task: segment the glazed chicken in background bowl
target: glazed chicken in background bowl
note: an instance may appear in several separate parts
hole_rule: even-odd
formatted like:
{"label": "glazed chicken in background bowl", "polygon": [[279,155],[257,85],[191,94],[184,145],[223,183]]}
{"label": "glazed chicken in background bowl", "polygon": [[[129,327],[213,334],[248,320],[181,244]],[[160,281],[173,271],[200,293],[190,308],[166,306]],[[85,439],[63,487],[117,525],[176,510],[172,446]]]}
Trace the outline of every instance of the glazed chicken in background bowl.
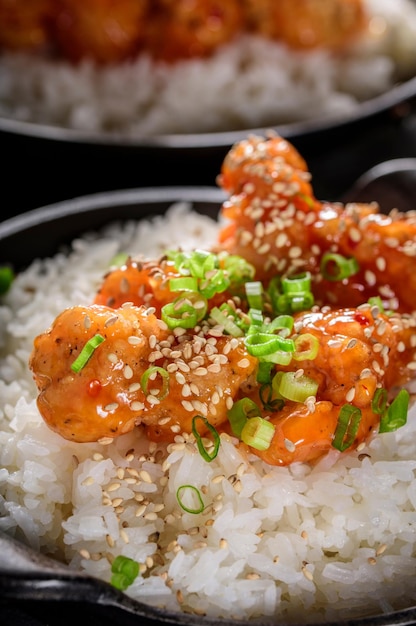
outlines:
{"label": "glazed chicken in background bowl", "polygon": [[[256,620],[260,623],[335,623],[367,619],[395,621],[396,612],[415,605],[415,423],[412,386],[415,376],[415,267],[416,224],[413,212],[381,214],[376,204],[335,203],[316,199],[306,161],[287,141],[272,131],[267,136],[251,135],[230,148],[218,176],[218,189],[133,190],[87,197],[25,214],[0,224],[1,260],[4,270],[1,316],[0,529],[38,551],[123,591],[130,599],[158,609],[168,622],[191,624]],[[16,246],[21,236],[29,247]]]}
{"label": "glazed chicken in background bowl", "polygon": [[[270,127],[291,140],[308,159],[320,197],[334,198],[377,160],[406,155],[406,128],[403,140],[396,140],[398,130],[407,123],[416,100],[415,54],[416,10],[414,0],[327,0],[263,2],[202,0],[112,1],[38,0],[28,3],[23,0],[0,0],[0,139],[6,158],[3,215],[11,216],[32,208],[99,191],[168,185],[215,185],[215,177],[231,144],[244,139],[249,131],[263,134]],[[334,176],[326,176],[328,160],[333,168],[341,147],[353,153],[347,164],[341,159]],[[31,186],[15,186],[14,172],[31,172]],[[350,145],[352,139],[374,146],[373,154]],[[161,43],[158,33],[166,34]]]}
{"label": "glazed chicken in background bowl", "polygon": [[[270,1],[234,0],[224,3],[214,0],[156,0],[89,1],[67,0],[0,0],[0,114],[6,129],[13,128],[13,121],[25,124],[30,135],[45,126],[69,131],[74,140],[153,142],[165,136],[174,136],[166,143],[186,146],[194,135],[208,135],[190,143],[201,146],[230,140],[220,134],[264,127],[286,126],[285,137],[315,129],[315,125],[336,125],[356,116],[370,114],[372,107],[360,107],[413,78],[416,72],[416,55],[413,44],[416,32],[416,8],[412,0],[402,0],[392,3],[387,0],[290,0]],[[410,94],[393,95],[393,100],[374,104],[373,112]]]}

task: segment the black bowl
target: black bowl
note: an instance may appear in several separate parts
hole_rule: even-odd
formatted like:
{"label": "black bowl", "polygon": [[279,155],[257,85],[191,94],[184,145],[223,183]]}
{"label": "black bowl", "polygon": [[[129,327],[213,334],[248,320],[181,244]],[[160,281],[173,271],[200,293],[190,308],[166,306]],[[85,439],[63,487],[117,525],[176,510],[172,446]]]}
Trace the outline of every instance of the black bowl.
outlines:
{"label": "black bowl", "polygon": [[[251,133],[263,135],[269,128],[257,128],[197,134],[163,135],[130,139],[108,134],[96,134],[14,120],[0,117],[0,145],[5,156],[3,186],[3,218],[57,201],[96,192],[139,187],[199,185],[213,186],[223,160],[230,147]],[[399,136],[401,120],[406,120],[413,111],[416,100],[416,77],[392,87],[385,93],[361,103],[348,115],[325,117],[308,121],[272,126],[273,130],[291,141],[307,160],[313,173],[316,186],[322,190],[321,197],[338,189],[346,188],[352,181],[347,172],[354,176],[383,159],[407,156],[408,131]],[[332,179],[335,185],[328,188],[328,180],[323,180],[323,170],[329,166],[334,168]],[[29,182],[26,186],[15,183],[22,177]],[[343,154],[351,156],[346,169]]]}
{"label": "black bowl", "polygon": [[[132,600],[106,583],[73,571],[59,563],[35,553],[30,549],[0,532],[0,609],[4,622],[16,626],[59,626],[64,621],[78,620],[82,624],[90,620],[107,626],[156,626],[161,623],[176,626],[236,626],[238,622],[228,619],[221,620],[171,612],[151,607]],[[90,195],[33,210],[0,223],[0,264],[11,264],[17,272],[22,270],[36,258],[45,258],[55,253],[77,236],[87,231],[98,230],[112,222],[143,218],[164,213],[175,201],[188,201],[200,213],[215,218],[224,199],[224,193],[216,188],[167,187],[156,189],[135,189]],[[416,606],[392,613],[344,621],[345,626],[410,626],[416,624]],[[278,626],[278,622],[267,620],[253,621],[259,626]],[[324,626],[337,626],[338,622],[326,622]]]}

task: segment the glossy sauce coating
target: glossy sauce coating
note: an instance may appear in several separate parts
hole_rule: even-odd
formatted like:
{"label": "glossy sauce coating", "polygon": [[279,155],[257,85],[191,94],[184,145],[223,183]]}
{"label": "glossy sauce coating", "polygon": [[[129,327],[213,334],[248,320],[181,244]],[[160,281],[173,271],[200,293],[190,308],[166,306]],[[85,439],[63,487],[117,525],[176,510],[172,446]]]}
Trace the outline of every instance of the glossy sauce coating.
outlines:
{"label": "glossy sauce coating", "polygon": [[[108,271],[90,306],[75,306],[61,313],[50,328],[35,339],[30,365],[39,391],[38,407],[47,424],[65,438],[81,442],[112,438],[138,427],[145,429],[150,440],[171,442],[177,434],[192,432],[192,419],[200,415],[220,432],[232,432],[228,412],[237,401],[248,397],[258,405],[259,414],[274,425],[274,435],[266,451],[250,446],[249,450],[272,465],[286,465],[297,461],[313,463],[332,448],[342,407],[348,406],[360,413],[359,425],[346,451],[354,450],[377,432],[381,417],[372,404],[377,390],[386,390],[389,404],[400,388],[416,378],[416,307],[414,286],[416,237],[414,214],[380,214],[375,205],[346,205],[324,203],[315,199],[306,163],[292,145],[274,134],[267,138],[253,136],[233,147],[225,159],[218,181],[230,195],[221,210],[230,223],[219,232],[217,261],[222,272],[230,253],[250,261],[254,273],[242,280],[262,280],[265,288],[272,277],[284,277],[308,270],[311,274],[315,303],[307,310],[293,314],[293,327],[288,336],[298,345],[311,343],[317,350],[294,355],[286,365],[272,364],[269,387],[278,372],[304,376],[316,383],[317,393],[299,402],[278,395],[265,402],[263,384],[258,381],[259,359],[251,354],[245,336],[230,336],[211,314],[211,309],[225,303],[246,323],[249,318],[249,299],[230,287],[208,300],[206,313],[194,327],[169,329],[162,319],[162,307],[176,299],[179,293],[171,290],[169,280],[183,276],[168,255],[157,260],[127,259],[124,265]],[[359,264],[350,277],[339,280],[324,277],[320,264],[325,250],[356,258]],[[70,366],[87,341],[98,332],[105,338],[79,373],[73,373]],[[266,305],[263,313],[265,326],[273,315]],[[157,366],[147,384],[141,377]]]}
{"label": "glossy sauce coating", "polygon": [[0,49],[50,52],[56,57],[77,63],[84,59],[90,59],[101,65],[115,64],[127,61],[144,52],[159,61],[170,63],[185,59],[209,57],[220,47],[247,33],[251,33],[279,41],[292,48],[305,50],[321,47],[340,50],[365,31],[366,18],[361,0],[261,0],[257,2],[250,0],[148,0],[29,0],[0,0]]}
{"label": "glossy sauce coating", "polygon": [[[68,440],[84,442],[116,437],[132,430],[139,424],[146,425],[150,439],[171,441],[179,432],[192,430],[192,418],[196,415],[209,416],[210,423],[215,426],[226,420],[226,407],[256,367],[256,360],[246,353],[240,341],[226,336],[216,337],[214,332],[200,335],[169,331],[164,323],[146,308],[127,306],[116,309],[92,304],[90,307],[76,306],[63,311],[48,330],[35,339],[30,365],[39,391],[38,407],[47,425]],[[98,346],[85,366],[78,372],[71,371],[71,365],[87,342],[98,333],[106,339]],[[168,393],[163,393],[164,377],[158,374],[145,385],[141,375],[154,366],[163,368],[168,382]],[[205,431],[202,424],[198,431]]]}
{"label": "glossy sauce coating", "polygon": [[[381,214],[376,204],[353,204],[345,205],[318,201],[314,198],[309,175],[293,146],[273,135],[268,138],[253,136],[231,148],[224,161],[217,183],[232,195],[222,206],[222,215],[227,221],[219,236],[219,245],[230,253],[243,255],[255,266],[259,280],[267,282],[276,275],[290,275],[309,270],[314,280],[313,289],[317,303],[341,307],[358,306],[372,297],[379,296],[386,308],[408,313],[416,310],[416,215],[412,212],[403,214],[394,210],[388,215]],[[348,259],[354,257],[359,265],[359,271],[341,281],[328,280],[321,270],[322,258],[326,252],[337,253]],[[241,181],[238,187],[234,180]]]}

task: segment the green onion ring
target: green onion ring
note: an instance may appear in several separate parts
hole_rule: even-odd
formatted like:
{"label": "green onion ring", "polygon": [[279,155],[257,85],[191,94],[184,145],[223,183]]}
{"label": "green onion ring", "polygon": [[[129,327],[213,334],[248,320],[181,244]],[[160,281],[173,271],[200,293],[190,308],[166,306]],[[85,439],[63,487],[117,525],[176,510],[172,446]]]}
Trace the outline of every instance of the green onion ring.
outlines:
{"label": "green onion ring", "polygon": [[[182,509],[187,512],[193,514],[198,514],[202,512],[205,507],[200,491],[194,486],[189,484],[179,486],[176,492],[176,497],[179,504]],[[191,492],[196,498],[200,506],[194,507],[189,507],[184,504],[182,498],[182,493],[187,492],[185,491]]]}
{"label": "green onion ring", "polygon": [[139,574],[140,570],[140,566],[138,562],[128,557],[119,554],[114,560],[111,566],[112,577],[110,582],[112,586],[122,591],[123,591],[132,584]]}
{"label": "green onion ring", "polygon": [[345,404],[341,407],[336,428],[334,434],[334,438],[332,444],[333,447],[342,452],[349,448],[353,443],[359,428],[362,416],[361,410],[359,408],[352,405]]}
{"label": "green onion ring", "polygon": [[191,291],[197,291],[198,287],[198,281],[196,277],[190,276],[181,276],[179,277],[174,277],[169,280],[169,288],[172,292]]}
{"label": "green onion ring", "polygon": [[250,281],[245,283],[245,289],[246,295],[248,302],[250,308],[261,310],[263,309],[263,284],[259,281]]}
{"label": "green onion ring", "polygon": [[300,274],[284,277],[281,282],[283,293],[290,295],[303,293],[310,292],[311,288],[311,273],[307,271]]}
{"label": "green onion ring", "polygon": [[374,396],[372,400],[371,407],[372,411],[376,414],[382,414],[385,412],[387,405],[388,391],[384,388],[380,388],[375,391]]}
{"label": "green onion ring", "polygon": [[320,267],[320,271],[325,279],[331,281],[340,281],[353,275],[359,271],[359,265],[357,260],[353,257],[347,258],[340,254],[328,252],[322,256]]}
{"label": "green onion ring", "polygon": [[282,337],[278,335],[262,332],[254,332],[246,336],[245,343],[247,350],[252,356],[260,357],[272,354],[279,351],[288,352],[294,352],[294,343],[292,339]]}
{"label": "green onion ring", "polygon": [[318,388],[318,383],[313,379],[304,374],[300,375],[296,372],[291,371],[289,372],[284,372],[281,377],[278,392],[285,398],[297,402],[304,402],[309,396],[316,396]]}
{"label": "green onion ring", "polygon": [[267,450],[270,446],[275,432],[275,426],[267,420],[259,416],[247,420],[241,432],[241,440],[249,446],[261,451]]}
{"label": "green onion ring", "polygon": [[240,439],[242,429],[247,421],[247,420],[260,415],[261,411],[256,403],[248,397],[244,397],[234,403],[232,408],[227,411],[227,416],[230,423],[233,434]]}
{"label": "green onion ring", "polygon": [[318,353],[319,349],[319,343],[318,338],[314,335],[310,333],[302,333],[294,339],[295,350],[292,356],[296,360],[311,360],[315,359]]}
{"label": "green onion ring", "polygon": [[223,327],[224,331],[228,334],[234,337],[242,337],[244,334],[243,330],[236,324],[234,320],[223,311],[217,307],[213,307],[210,312],[210,316],[218,325]]}
{"label": "green onion ring", "polygon": [[142,377],[141,375],[140,383],[143,393],[147,396],[149,392],[148,387],[148,383],[152,376],[159,374],[162,378],[162,386],[160,395],[158,395],[158,399],[162,400],[168,395],[169,391],[169,373],[164,368],[157,366],[151,366],[143,372]]}
{"label": "green onion ring", "polygon": [[[195,437],[200,455],[204,458],[205,461],[210,462],[215,459],[218,453],[220,445],[220,437],[216,429],[205,417],[200,415],[193,416],[192,425],[192,431]],[[201,436],[198,431],[196,426],[196,422],[199,418],[202,421],[213,436],[214,440],[214,448],[210,454],[205,447]]]}

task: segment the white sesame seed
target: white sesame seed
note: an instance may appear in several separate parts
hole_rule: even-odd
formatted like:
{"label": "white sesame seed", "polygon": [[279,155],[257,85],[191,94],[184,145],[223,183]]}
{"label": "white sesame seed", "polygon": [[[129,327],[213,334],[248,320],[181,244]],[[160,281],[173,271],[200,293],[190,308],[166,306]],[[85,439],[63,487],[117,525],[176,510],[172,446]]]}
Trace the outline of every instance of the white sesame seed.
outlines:
{"label": "white sesame seed", "polygon": [[124,369],[123,370],[123,374],[124,378],[128,380],[132,378],[133,376],[133,372],[132,368],[129,365],[125,365]]}
{"label": "white sesame seed", "polygon": [[107,404],[104,408],[104,410],[110,412],[115,411],[118,407],[119,406],[118,403],[115,402]]}

